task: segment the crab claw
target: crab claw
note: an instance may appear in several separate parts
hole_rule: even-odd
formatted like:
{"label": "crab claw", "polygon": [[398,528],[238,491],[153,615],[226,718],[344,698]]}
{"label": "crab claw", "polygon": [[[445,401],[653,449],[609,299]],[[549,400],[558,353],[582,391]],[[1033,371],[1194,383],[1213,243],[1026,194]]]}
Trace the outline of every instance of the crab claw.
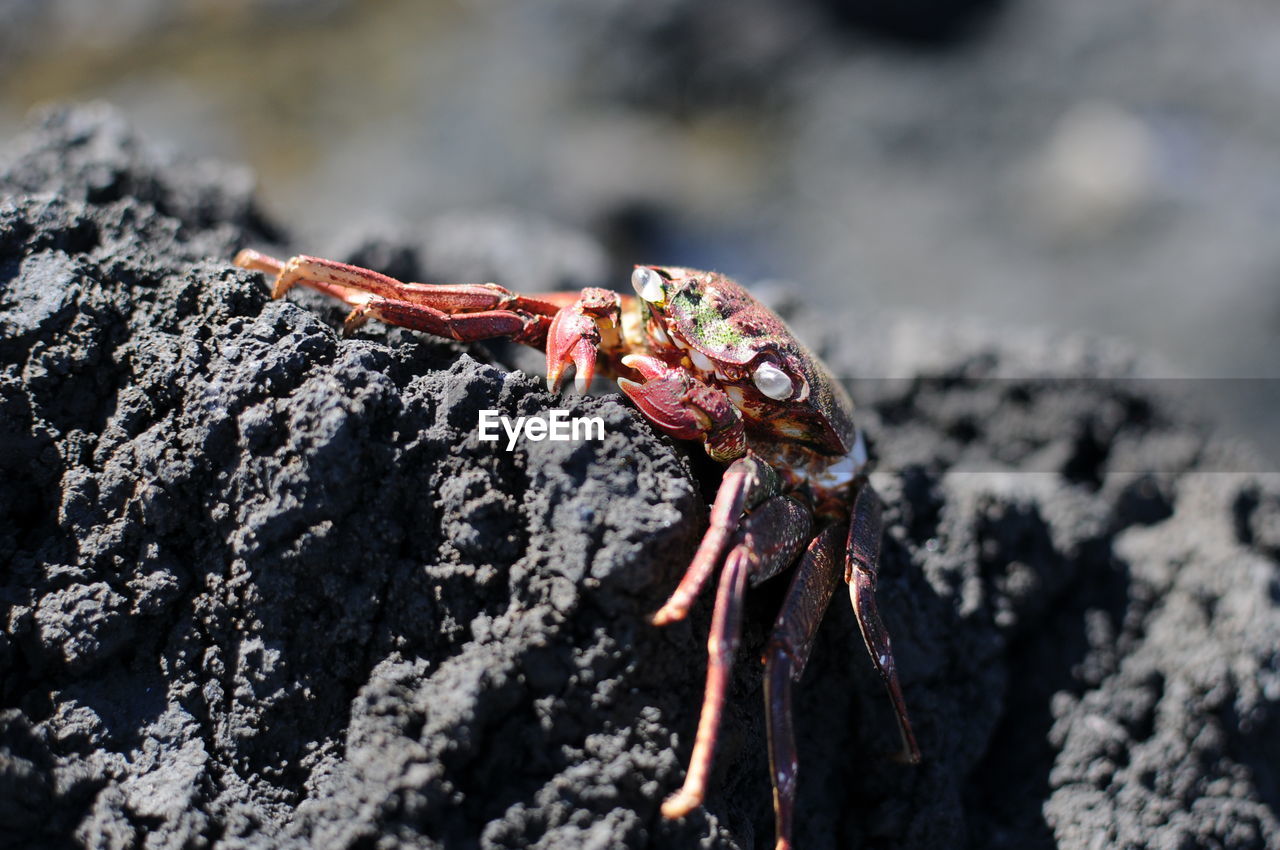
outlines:
{"label": "crab claw", "polygon": [[547,386],[552,393],[559,393],[564,369],[572,362],[576,368],[575,389],[580,394],[585,393],[594,374],[601,334],[595,320],[571,307],[559,311],[552,320],[548,330],[546,346],[547,364]]}
{"label": "crab claw", "polygon": [[661,377],[655,377],[642,384],[623,378],[617,379],[617,384],[651,422],[676,439],[694,439],[702,437],[711,425],[711,421],[700,409],[689,402],[688,395],[693,386],[692,382],[683,372],[671,371]]}
{"label": "crab claw", "polygon": [[680,368],[673,368],[657,357],[632,354],[621,358],[622,365],[632,369],[645,379],[644,384],[619,377],[617,384],[652,423],[676,439],[702,439],[709,455],[714,459],[727,463],[742,455],[746,447],[742,418],[728,396],[720,389],[707,385]]}

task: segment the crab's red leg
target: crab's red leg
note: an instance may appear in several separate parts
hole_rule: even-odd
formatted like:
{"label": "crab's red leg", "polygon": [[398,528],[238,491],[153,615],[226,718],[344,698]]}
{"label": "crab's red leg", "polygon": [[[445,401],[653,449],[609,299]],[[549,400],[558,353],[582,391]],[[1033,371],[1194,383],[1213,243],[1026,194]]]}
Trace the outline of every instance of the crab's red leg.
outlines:
{"label": "crab's red leg", "polygon": [[272,293],[277,299],[298,283],[342,300],[353,308],[344,325],[350,330],[371,318],[462,341],[504,337],[542,348],[551,319],[566,302],[562,297],[534,298],[519,295],[494,284],[439,285],[402,282],[367,269],[301,254],[284,262],[252,250],[243,250],[235,258],[236,265],[276,275]]}
{"label": "crab's red leg", "polygon": [[896,715],[903,746],[898,760],[914,764],[920,761],[921,755],[909,721],[897,673],[888,632],[879,615],[875,592],[882,531],[882,505],[878,495],[867,482],[863,482],[854,503],[846,553],[845,580],[848,584],[852,604],[867,650],[888,691]]}
{"label": "crab's red leg", "polygon": [[797,568],[779,613],[765,653],[765,696],[770,766],[772,774],[777,841],[775,850],[788,850],[791,846],[792,820],[798,772],[798,763],[792,717],[792,683],[802,675],[821,621],[840,577],[839,549],[845,538],[846,528],[844,523],[827,527],[811,541]]}
{"label": "crab's red leg", "polygon": [[736,543],[727,556],[720,580],[708,644],[708,670],[701,715],[684,786],[664,802],[661,813],[668,818],[681,817],[701,803],[713,758],[729,675],[740,635],[743,599],[748,581],[755,583],[772,576],[792,563],[809,537],[812,518],[811,509],[788,496],[774,496],[743,519],[736,535]]}
{"label": "crab's red leg", "polygon": [[723,474],[721,483],[711,510],[709,526],[690,565],[679,584],[667,601],[652,617],[652,622],[658,626],[684,619],[711,572],[720,561],[731,535],[737,528],[744,512],[778,491],[780,486],[778,476],[770,466],[752,455],[748,455],[733,462]]}
{"label": "crab's red leg", "polygon": [[275,299],[283,296],[292,286],[300,284],[348,301],[354,296],[365,293],[454,312],[509,308],[551,317],[578,294],[555,293],[535,298],[518,295],[496,284],[431,284],[404,282],[365,268],[307,255],[297,255],[284,262],[250,249],[237,253],[235,265],[275,275],[272,294]]}
{"label": "crab's red leg", "polygon": [[371,318],[392,324],[464,342],[471,342],[497,338],[505,338],[537,347],[542,347],[550,320],[543,316],[531,317],[510,311],[492,310],[451,314],[423,305],[371,295],[366,303],[355,307],[344,321],[344,330],[354,330]]}

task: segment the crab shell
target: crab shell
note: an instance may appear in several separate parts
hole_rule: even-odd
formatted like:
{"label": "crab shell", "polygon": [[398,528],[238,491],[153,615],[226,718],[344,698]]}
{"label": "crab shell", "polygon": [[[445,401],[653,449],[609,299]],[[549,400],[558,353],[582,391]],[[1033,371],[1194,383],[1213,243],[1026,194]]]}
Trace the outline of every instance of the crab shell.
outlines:
{"label": "crab shell", "polygon": [[[753,449],[773,457],[791,445],[836,459],[848,456],[858,441],[851,400],[820,359],[799,341],[784,322],[734,281],[722,274],[679,267],[637,266],[655,272],[662,280],[660,299],[652,288],[638,299],[646,309],[645,333],[650,350],[661,356],[688,356],[689,367],[704,383],[721,388],[743,417],[745,430]],[[784,398],[772,398],[758,388],[754,375],[762,364],[770,364],[790,378],[792,392]]]}

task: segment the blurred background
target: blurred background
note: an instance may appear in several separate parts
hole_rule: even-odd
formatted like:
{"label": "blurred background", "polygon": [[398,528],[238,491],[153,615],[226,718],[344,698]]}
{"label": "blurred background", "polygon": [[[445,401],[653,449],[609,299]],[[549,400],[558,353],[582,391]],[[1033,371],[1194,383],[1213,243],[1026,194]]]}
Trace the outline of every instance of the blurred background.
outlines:
{"label": "blurred background", "polygon": [[1241,429],[1265,444],[1277,427],[1276,379],[1280,376],[1280,20],[1269,0],[744,0],[733,2],[582,0],[0,0],[0,138],[16,135],[30,106],[50,100],[104,98],[121,107],[138,129],[184,153],[247,163],[257,173],[263,205],[292,231],[294,248],[314,250],[364,222],[420,227],[445,212],[506,210],[589,231],[607,247],[609,268],[641,261],[717,268],[748,281],[784,278],[806,302],[866,312],[913,311],[998,327],[1039,327],[1121,338],[1154,357],[1169,376],[1206,378]]}

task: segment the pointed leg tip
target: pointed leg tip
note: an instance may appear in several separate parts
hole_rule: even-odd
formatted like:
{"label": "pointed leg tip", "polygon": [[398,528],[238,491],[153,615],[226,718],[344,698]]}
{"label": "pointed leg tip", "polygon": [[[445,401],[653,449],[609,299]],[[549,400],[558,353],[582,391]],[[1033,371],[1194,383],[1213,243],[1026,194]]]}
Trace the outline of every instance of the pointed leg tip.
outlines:
{"label": "pointed leg tip", "polygon": [[368,322],[368,312],[366,307],[361,306],[353,309],[343,321],[342,332],[343,337],[348,337]]}
{"label": "pointed leg tip", "polygon": [[702,794],[686,789],[682,789],[665,800],[661,807],[663,817],[669,819],[677,819],[685,816],[702,803]]}
{"label": "pointed leg tip", "polygon": [[246,248],[239,251],[233,259],[233,264],[244,269],[261,272],[268,275],[277,275],[277,280],[275,286],[279,286],[278,278],[283,269],[284,265],[281,261],[253,249]]}
{"label": "pointed leg tip", "polygon": [[650,619],[651,624],[655,626],[664,626],[684,619],[688,613],[686,608],[668,603],[652,615]]}
{"label": "pointed leg tip", "polygon": [[272,285],[271,298],[276,299],[283,298],[287,292],[291,289],[295,281],[286,276],[283,272],[278,272]]}

